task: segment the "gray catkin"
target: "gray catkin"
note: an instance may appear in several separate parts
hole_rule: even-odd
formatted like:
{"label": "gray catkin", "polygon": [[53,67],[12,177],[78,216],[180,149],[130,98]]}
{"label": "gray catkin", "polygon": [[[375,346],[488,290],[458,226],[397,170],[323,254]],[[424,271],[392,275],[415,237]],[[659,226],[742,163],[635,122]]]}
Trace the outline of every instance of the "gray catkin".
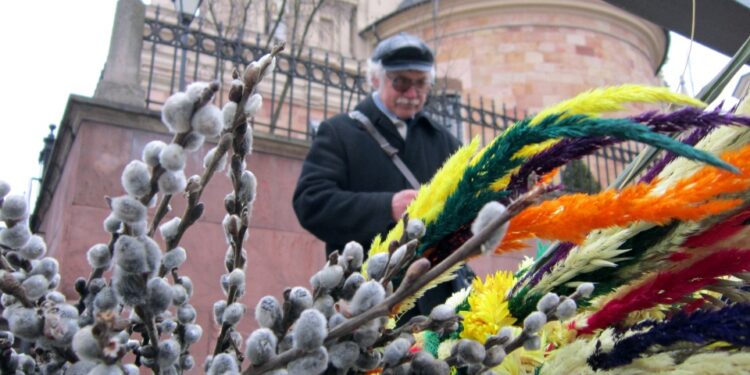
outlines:
{"label": "gray catkin", "polygon": [[162,254],[161,249],[156,241],[149,237],[145,236],[138,237],[144,247],[146,255],[146,259],[147,269],[152,275],[157,272],[159,267],[161,263],[161,258]]}
{"label": "gray catkin", "polygon": [[526,340],[523,344],[524,349],[528,351],[532,351],[537,350],[540,348],[541,344],[541,340],[539,336],[535,335]]}
{"label": "gray catkin", "polygon": [[146,144],[143,150],[142,155],[142,159],[148,166],[153,167],[159,164],[159,156],[162,150],[167,144],[161,141],[155,140]]}
{"label": "gray catkin", "polygon": [[178,279],[177,283],[183,286],[187,293],[189,299],[192,296],[193,292],[193,284],[191,279],[187,276],[180,276]]}
{"label": "gray catkin", "polygon": [[182,355],[179,360],[179,365],[182,370],[187,371],[191,370],[195,365],[195,360],[193,356],[191,355]]}
{"label": "gray catkin", "polygon": [[331,317],[336,311],[334,306],[335,302],[332,296],[327,294],[324,294],[315,299],[313,306],[315,309],[319,311],[327,318]]}
{"label": "gray catkin", "polygon": [[331,364],[338,369],[349,369],[354,365],[359,356],[359,345],[351,341],[344,341],[331,346],[328,352]]}
{"label": "gray catkin", "polygon": [[122,222],[121,220],[117,218],[117,216],[112,213],[111,214],[107,216],[103,222],[103,227],[106,232],[113,233],[117,232],[120,229]]}
{"label": "gray catkin", "polygon": [[20,248],[19,253],[24,259],[30,260],[37,259],[41,257],[46,253],[47,249],[45,241],[41,237],[37,235],[32,235],[28,242],[24,246]]}
{"label": "gray catkin", "polygon": [[161,369],[162,368],[168,367],[176,362],[179,357],[180,352],[181,348],[179,344],[175,339],[169,339],[159,342],[159,349],[157,357],[157,361]]}
{"label": "gray catkin", "polygon": [[326,370],[328,361],[328,355],[327,350],[323,347],[319,347],[303,357],[290,362],[287,367],[288,375],[306,375],[321,374]]}
{"label": "gray catkin", "polygon": [[560,300],[558,295],[554,293],[547,293],[538,301],[536,306],[538,311],[542,312],[547,313],[553,309],[559,304]]}
{"label": "gray catkin", "polygon": [[119,365],[99,364],[92,368],[88,375],[123,375],[122,370]]}
{"label": "gray catkin", "polygon": [[445,321],[453,318],[456,316],[455,309],[447,304],[441,304],[434,307],[430,313],[430,318],[435,321]]}
{"label": "gray catkin", "polygon": [[92,332],[92,326],[85,326],[78,330],[78,332],[73,336],[72,347],[74,351],[78,356],[80,358],[91,361],[98,361],[102,354],[102,349],[98,341],[94,336]]}
{"label": "gray catkin", "polygon": [[[507,208],[499,202],[491,201],[483,206],[479,212],[471,227],[471,231],[475,235],[485,228],[493,221],[505,212]],[[507,232],[509,222],[506,221],[505,223],[493,231],[492,233],[481,246],[481,250],[484,255],[493,252]]]}
{"label": "gray catkin", "polygon": [[129,196],[120,196],[122,197],[112,198],[111,204],[113,212],[118,219],[126,223],[134,223],[146,220],[146,207],[136,199]]}
{"label": "gray catkin", "polygon": [[[61,293],[57,291],[52,291],[45,296],[47,300],[55,303],[60,304],[64,303],[66,301],[66,297]],[[76,311],[76,316],[77,314],[77,309]]]}
{"label": "gray catkin", "polygon": [[256,194],[257,184],[257,180],[254,174],[248,170],[244,170],[240,178],[240,184],[239,195],[245,202],[250,203],[254,201]]}
{"label": "gray catkin", "polygon": [[358,270],[361,266],[363,261],[364,255],[364,251],[362,245],[355,241],[351,241],[345,245],[342,255],[344,261],[347,266],[347,270],[351,272]]}
{"label": "gray catkin", "polygon": [[87,252],[87,260],[90,266],[95,269],[101,268],[104,269],[108,269],[112,264],[112,256],[107,245],[102,243],[92,246]]}
{"label": "gray catkin", "polygon": [[245,283],[245,274],[243,270],[239,269],[235,269],[228,275],[228,283],[229,287],[234,287],[244,289]]}
{"label": "gray catkin", "polygon": [[266,328],[261,328],[252,332],[246,342],[246,349],[245,353],[247,357],[253,365],[260,365],[266,362],[276,355],[277,338],[271,330]]}
{"label": "gray catkin", "polygon": [[354,272],[347,278],[339,294],[342,299],[349,300],[353,297],[356,291],[365,281],[364,276],[358,272]]}
{"label": "gray catkin", "polygon": [[97,366],[96,362],[88,360],[79,360],[79,361],[71,365],[65,369],[64,375],[88,375],[93,368]]}
{"label": "gray catkin", "polygon": [[352,315],[358,315],[368,310],[383,301],[385,297],[385,291],[381,284],[374,279],[363,284],[355,293],[352,299],[349,307]]}
{"label": "gray catkin", "polygon": [[184,338],[186,345],[191,345],[195,343],[199,340],[202,335],[203,331],[201,326],[196,324],[185,324],[184,333]]}
{"label": "gray catkin", "polygon": [[329,318],[328,325],[329,329],[332,329],[339,325],[343,323],[347,320],[345,316],[339,313],[335,313]]}
{"label": "gray catkin", "polygon": [[195,309],[192,305],[188,304],[181,305],[177,309],[177,317],[180,323],[186,324],[194,322],[197,314]]}
{"label": "gray catkin", "polygon": [[59,272],[59,265],[58,261],[54,258],[50,257],[46,257],[38,261],[33,261],[36,262],[29,274],[32,275],[42,275],[51,281]]}
{"label": "gray catkin", "polygon": [[2,199],[10,192],[11,188],[10,184],[8,182],[1,180],[0,181],[0,199]]}
{"label": "gray catkin", "polygon": [[197,151],[202,146],[205,141],[205,137],[202,135],[194,131],[190,131],[192,132],[187,133],[184,139],[184,148],[186,151],[193,152]]}
{"label": "gray catkin", "polygon": [[217,355],[211,360],[211,364],[207,372],[207,375],[225,375],[236,374],[240,371],[236,359],[231,355],[226,353],[222,353]]}
{"label": "gray catkin", "polygon": [[303,311],[313,306],[313,299],[312,295],[306,288],[302,287],[294,287],[289,294],[289,300],[291,304],[291,311],[290,313],[293,318],[296,318]]}
{"label": "gray catkin", "polygon": [[382,353],[372,350],[374,351],[362,351],[355,364],[357,368],[363,371],[373,370],[381,363]]}
{"label": "gray catkin", "polygon": [[209,82],[197,81],[190,84],[186,87],[185,91],[189,98],[193,103],[198,102],[202,95],[205,90],[209,88]]}
{"label": "gray catkin", "polygon": [[29,340],[34,340],[42,334],[43,322],[35,309],[19,307],[9,309],[7,315],[5,312],[3,315],[8,322],[8,326],[11,332],[16,336]]}
{"label": "gray catkin", "polygon": [[172,289],[168,282],[166,282],[163,278],[155,277],[149,280],[147,284],[147,301],[148,307],[153,314],[157,315],[164,311],[169,307],[172,300]]}
{"label": "gray catkin", "polygon": [[456,351],[463,362],[469,364],[476,364],[480,363],[484,360],[486,353],[484,346],[477,341],[466,339],[461,339],[456,345]]}
{"label": "gray catkin", "polygon": [[125,272],[120,266],[115,266],[112,279],[112,285],[119,297],[125,304],[133,306],[145,303],[146,297],[144,291],[146,288],[146,283],[141,274],[136,274]]}
{"label": "gray catkin", "polygon": [[528,333],[534,333],[538,332],[547,321],[546,316],[543,312],[535,311],[527,316],[524,320],[523,327],[524,325],[524,331]]}
{"label": "gray catkin", "polygon": [[186,252],[184,248],[178,246],[170,251],[166,252],[162,259],[162,264],[166,270],[170,271],[173,269],[179,268],[186,260]]}
{"label": "gray catkin", "polygon": [[[344,273],[343,268],[339,265],[331,265],[325,267],[316,273],[311,280],[311,284],[317,284],[317,287],[324,290],[332,290],[340,285],[343,279]],[[314,278],[315,282],[312,282]]]}
{"label": "gray catkin", "polygon": [[47,291],[49,286],[49,282],[47,278],[40,274],[38,275],[34,275],[29,277],[23,281],[22,286],[25,292],[27,297],[31,300],[36,300],[42,297]]}
{"label": "gray catkin", "polygon": [[117,295],[112,287],[105,287],[98,293],[94,299],[94,307],[96,308],[97,312],[102,311],[111,310],[117,307],[118,303]]}
{"label": "gray catkin", "polygon": [[307,309],[301,313],[294,325],[292,334],[294,346],[305,351],[310,351],[322,345],[327,333],[327,321],[324,315],[315,309]]}
{"label": "gray catkin", "polygon": [[161,235],[165,242],[171,242],[176,236],[178,232],[179,226],[181,222],[181,217],[175,217],[165,222],[159,226],[159,230]]}
{"label": "gray catkin", "polygon": [[121,176],[121,183],[127,193],[132,196],[137,197],[143,196],[149,193],[151,188],[150,183],[151,176],[148,167],[143,161],[133,160],[125,167]]}
{"label": "gray catkin", "polygon": [[133,364],[127,364],[123,365],[123,370],[125,375],[139,375],[140,373],[139,368]]}
{"label": "gray catkin", "polygon": [[191,126],[194,131],[206,137],[215,137],[219,135],[223,127],[223,122],[222,111],[215,105],[208,104],[200,108],[194,115],[191,121]]}
{"label": "gray catkin", "polygon": [[224,312],[227,306],[227,302],[223,300],[219,300],[214,303],[213,308],[214,318],[215,322],[219,325],[223,325],[223,318]]}
{"label": "gray catkin", "polygon": [[0,217],[4,220],[21,220],[25,219],[28,215],[28,206],[25,197],[20,195],[11,195],[5,197],[2,202],[2,207],[0,210]]}
{"label": "gray catkin", "polygon": [[369,260],[367,266],[367,271],[368,275],[371,280],[378,280],[384,276],[385,270],[388,262],[389,254],[385,253],[379,253],[372,256]]}
{"label": "gray catkin", "polygon": [[3,228],[0,231],[0,244],[1,244],[12,249],[18,249],[23,247],[30,241],[32,234],[28,228],[28,224],[24,221],[22,221],[9,228]]}
{"label": "gray catkin", "polygon": [[[214,147],[208,152],[204,158],[203,163],[204,168],[208,168],[209,166],[214,160],[217,156],[217,147]],[[218,161],[215,170],[217,172],[223,171],[226,166],[228,157],[228,153],[225,152]]]}
{"label": "gray catkin", "polygon": [[148,272],[145,247],[141,241],[134,237],[126,235],[121,235],[114,244],[114,256],[115,262],[124,272],[133,273],[139,273]]}
{"label": "gray catkin", "polygon": [[261,94],[256,93],[249,97],[243,109],[247,117],[253,117],[262,106],[262,102],[263,102]]}
{"label": "gray catkin", "polygon": [[159,156],[159,162],[161,166],[170,171],[181,171],[184,169],[186,161],[186,153],[184,149],[181,145],[175,143],[171,143],[163,148]]}
{"label": "gray catkin", "polygon": [[159,190],[164,194],[176,194],[182,192],[186,188],[187,183],[185,175],[183,171],[167,171],[159,177],[158,182]]}
{"label": "gray catkin", "polygon": [[172,303],[176,306],[180,306],[186,303],[190,299],[184,286],[179,284],[177,284],[172,286]]}
{"label": "gray catkin", "polygon": [[410,219],[407,224],[406,228],[407,238],[412,239],[418,239],[425,235],[426,230],[424,222],[418,219]]}
{"label": "gray catkin", "polygon": [[392,367],[396,365],[408,354],[409,350],[412,345],[407,339],[403,338],[398,338],[387,345],[384,350],[383,360],[386,365]]}
{"label": "gray catkin", "polygon": [[223,323],[231,325],[236,325],[241,319],[244,314],[245,310],[245,306],[243,304],[235,302],[226,307],[223,313],[222,320]]}
{"label": "gray catkin", "polygon": [[567,320],[575,315],[577,307],[575,302],[573,299],[567,298],[558,305],[555,311],[555,315],[561,320]]}
{"label": "gray catkin", "polygon": [[281,321],[282,316],[281,307],[275,297],[269,295],[262,297],[256,306],[255,313],[255,318],[260,327],[269,328],[273,328],[277,323]]}
{"label": "gray catkin", "polygon": [[232,124],[236,111],[237,107],[237,103],[230,101],[228,101],[222,109],[222,115],[224,124],[223,129],[228,130],[232,128]]}
{"label": "gray catkin", "polygon": [[169,97],[162,108],[162,121],[168,128],[171,133],[183,133],[190,130],[190,120],[192,113],[194,103],[186,93],[178,92]]}

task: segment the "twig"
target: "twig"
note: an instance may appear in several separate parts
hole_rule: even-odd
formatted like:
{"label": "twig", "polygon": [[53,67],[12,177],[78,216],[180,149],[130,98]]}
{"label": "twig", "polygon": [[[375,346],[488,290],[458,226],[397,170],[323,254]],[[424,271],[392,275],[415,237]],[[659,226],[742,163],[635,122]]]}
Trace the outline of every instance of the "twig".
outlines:
{"label": "twig", "polygon": [[[509,205],[507,210],[492,221],[478,233],[472,237],[445,259],[426,272],[416,277],[409,283],[409,270],[404,280],[398,289],[381,303],[369,310],[348,320],[332,329],[325,340],[325,344],[329,344],[342,337],[351,333],[364,324],[376,318],[387,315],[405,299],[413,294],[460,262],[479,254],[481,245],[501,226],[517,215],[526,208],[537,203],[540,197],[546,190],[544,186],[537,186]],[[281,367],[305,354],[304,352],[292,349],[284,352],[262,365],[246,369],[242,375],[260,374],[267,371]],[[424,261],[428,261],[424,258],[419,258],[409,269]]]}
{"label": "twig", "polygon": [[[247,125],[247,120],[244,110],[245,105],[250,97],[255,91],[271,62],[271,58],[260,64],[251,64],[245,71],[243,77],[244,88],[232,123],[232,149],[233,153],[231,161],[232,180],[235,197],[235,204],[230,215],[238,215],[241,219],[241,225],[238,231],[232,234],[231,244],[233,252],[233,258],[232,269],[227,270],[230,272],[234,269],[243,267],[245,261],[242,255],[242,243],[248,228],[248,217],[250,209],[249,204],[240,196],[241,186],[241,176],[244,171],[243,162],[249,151],[249,146],[243,142],[247,131],[252,131]],[[218,336],[213,355],[217,355],[226,349],[226,341],[232,326],[224,323]],[[230,286],[227,297],[227,307],[235,302],[239,293],[237,286]],[[284,44],[272,48],[271,55],[272,59],[283,50]]]}

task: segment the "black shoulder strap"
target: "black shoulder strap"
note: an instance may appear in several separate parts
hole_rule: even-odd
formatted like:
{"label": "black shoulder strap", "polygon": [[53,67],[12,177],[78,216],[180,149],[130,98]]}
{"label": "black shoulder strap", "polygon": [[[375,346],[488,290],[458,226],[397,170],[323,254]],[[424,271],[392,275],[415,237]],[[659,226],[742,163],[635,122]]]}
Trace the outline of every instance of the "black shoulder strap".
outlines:
{"label": "black shoulder strap", "polygon": [[391,159],[397,168],[407,180],[414,189],[419,189],[420,185],[419,183],[412,173],[398,156],[398,150],[389,144],[382,134],[376,129],[367,116],[358,111],[351,111],[348,116],[356,121],[374,138],[381,148]]}

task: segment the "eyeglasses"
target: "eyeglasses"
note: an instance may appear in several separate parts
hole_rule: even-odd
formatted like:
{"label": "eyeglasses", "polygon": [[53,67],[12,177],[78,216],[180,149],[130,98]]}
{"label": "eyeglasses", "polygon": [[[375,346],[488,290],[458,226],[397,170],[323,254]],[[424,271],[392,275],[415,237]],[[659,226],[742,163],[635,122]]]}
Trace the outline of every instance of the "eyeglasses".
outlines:
{"label": "eyeglasses", "polygon": [[394,90],[400,93],[404,93],[408,91],[413,86],[417,91],[422,92],[426,91],[430,86],[430,82],[426,79],[422,79],[412,80],[408,78],[402,76],[396,75],[398,76],[387,76],[391,81]]}

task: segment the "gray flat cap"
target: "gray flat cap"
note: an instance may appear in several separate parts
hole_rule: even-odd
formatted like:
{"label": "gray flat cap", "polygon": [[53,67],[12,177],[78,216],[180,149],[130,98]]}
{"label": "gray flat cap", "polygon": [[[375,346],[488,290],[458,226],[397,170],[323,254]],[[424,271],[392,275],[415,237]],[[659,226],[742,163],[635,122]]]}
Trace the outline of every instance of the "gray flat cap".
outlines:
{"label": "gray flat cap", "polygon": [[403,32],[383,40],[376,46],[371,59],[374,62],[380,62],[386,71],[410,70],[429,71],[433,68],[434,58],[432,51],[421,39],[414,35]]}

